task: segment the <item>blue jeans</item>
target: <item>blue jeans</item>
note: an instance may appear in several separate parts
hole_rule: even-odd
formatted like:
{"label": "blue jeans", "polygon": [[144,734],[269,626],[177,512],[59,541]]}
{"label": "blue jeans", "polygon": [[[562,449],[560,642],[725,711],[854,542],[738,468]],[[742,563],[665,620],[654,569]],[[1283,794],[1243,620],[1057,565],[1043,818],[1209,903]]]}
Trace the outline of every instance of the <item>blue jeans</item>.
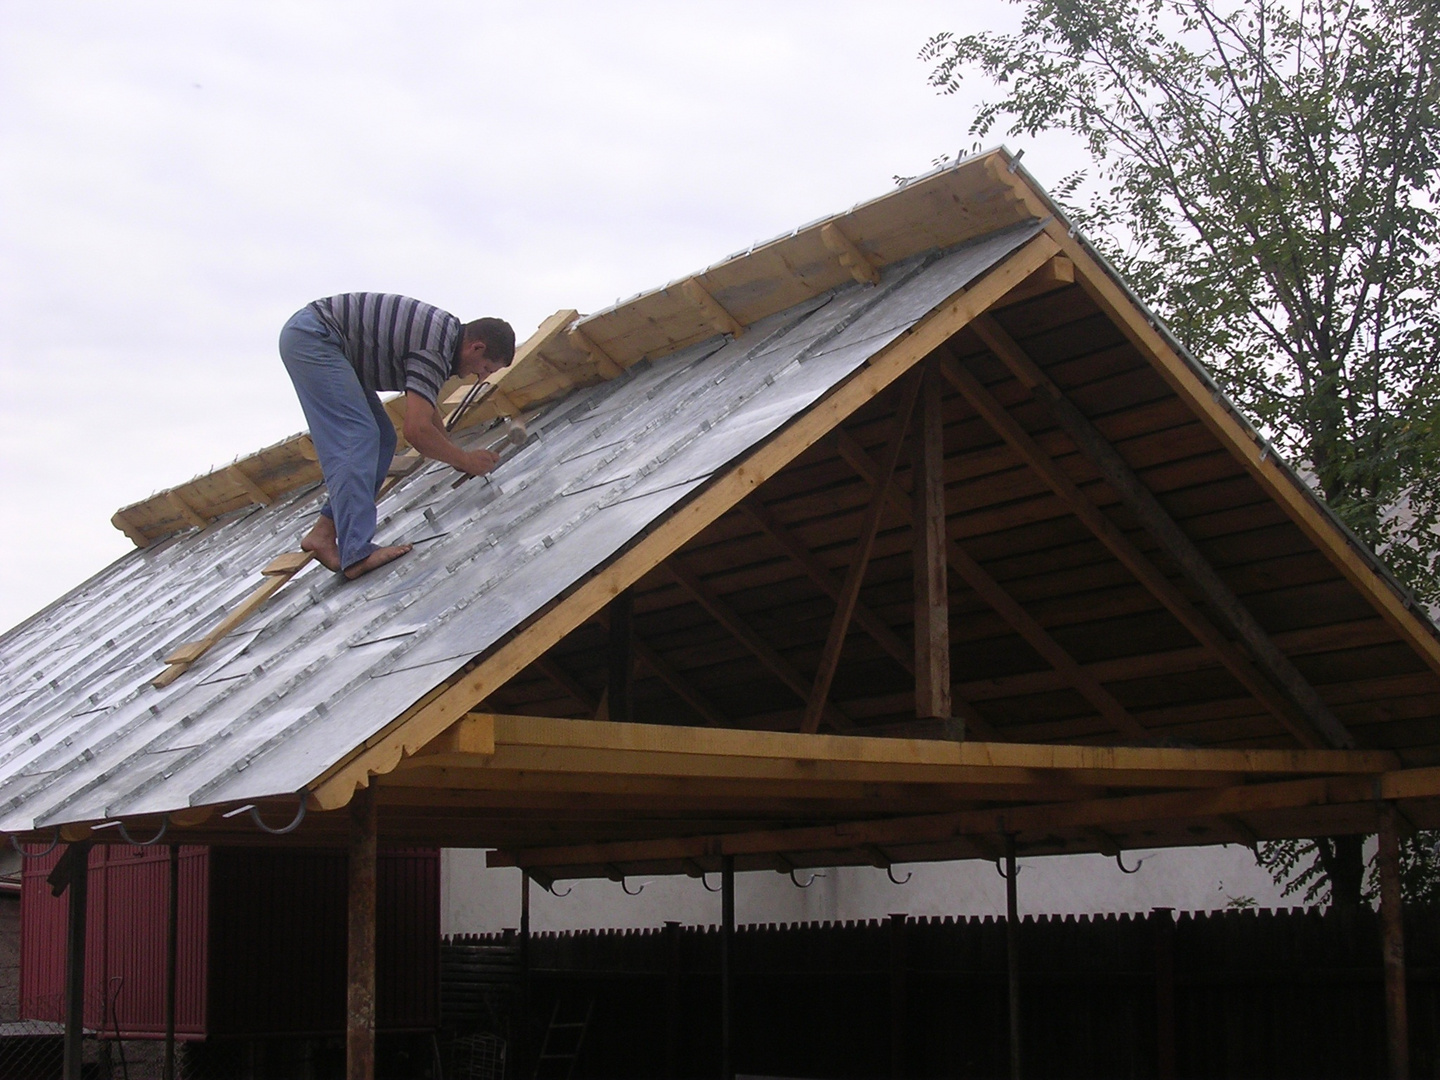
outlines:
{"label": "blue jeans", "polygon": [[300,402],[318,457],[329,499],[321,513],[335,520],[342,569],[366,558],[377,547],[373,542],[376,525],[376,500],[393,458],[397,442],[395,430],[376,393],[363,388],[336,335],[309,306],[294,314],[280,333],[279,350]]}

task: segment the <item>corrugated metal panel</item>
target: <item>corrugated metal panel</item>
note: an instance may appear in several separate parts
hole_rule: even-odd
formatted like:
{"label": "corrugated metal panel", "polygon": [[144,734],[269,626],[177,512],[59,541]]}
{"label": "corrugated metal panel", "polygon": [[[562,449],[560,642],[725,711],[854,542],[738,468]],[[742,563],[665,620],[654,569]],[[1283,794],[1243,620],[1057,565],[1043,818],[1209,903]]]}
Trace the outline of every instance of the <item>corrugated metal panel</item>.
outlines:
{"label": "corrugated metal panel", "polygon": [[430,689],[608,558],[723,467],[803,411],[919,320],[1036,235],[1034,223],[888,266],[878,287],[844,286],[756,323],[737,341],[714,337],[654,363],[641,362],[611,382],[580,390],[531,419],[534,440],[482,482],[451,489],[453,470],[433,463],[399,484],[381,504],[381,538],[413,540],[416,552],[352,586],[315,565],[302,572],[263,612],[163,692],[148,685],[167,652],[202,635],[257,585],[257,569],[294,545],[317,509],[321,493],[312,487],[189,535],[134,552],[0,641],[0,832],[286,794],[307,785]]}
{"label": "corrugated metal panel", "polygon": [[405,849],[383,855],[378,876],[377,979],[377,1017],[379,1025],[387,1030],[428,1029],[439,1024],[440,858],[438,849]]}
{"label": "corrugated metal panel", "polygon": [[[181,1036],[333,1033],[343,1032],[346,947],[345,856],[337,852],[238,850],[185,846],[181,850],[177,1031]],[[165,926],[168,903],[168,851],[117,846],[92,850],[87,935],[86,1024],[130,1037],[164,1034]],[[382,1030],[427,1029],[438,1024],[439,907],[439,853],[432,848],[380,854],[378,908],[378,1021]],[[60,853],[27,863],[22,888],[22,1018],[64,1022],[65,944],[68,897],[53,898],[45,879]]]}
{"label": "corrugated metal panel", "polygon": [[[118,1022],[122,1035],[163,1035],[164,1031],[165,925],[168,908],[168,848],[100,847],[91,851],[87,910],[86,1025],[112,1034]],[[64,982],[69,896],[52,897],[46,879],[62,850],[26,863],[22,886],[22,1018],[64,1021]],[[177,1033],[192,1037],[204,1034],[204,930],[208,848],[183,845],[180,862],[179,954],[177,968]]]}

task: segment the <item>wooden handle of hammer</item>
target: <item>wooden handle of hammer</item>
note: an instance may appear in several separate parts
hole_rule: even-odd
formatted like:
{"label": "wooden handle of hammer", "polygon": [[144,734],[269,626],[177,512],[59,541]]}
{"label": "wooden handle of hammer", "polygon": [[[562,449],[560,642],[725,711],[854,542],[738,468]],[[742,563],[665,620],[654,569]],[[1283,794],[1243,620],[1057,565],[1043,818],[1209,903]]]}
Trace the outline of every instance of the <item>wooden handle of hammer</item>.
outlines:
{"label": "wooden handle of hammer", "polygon": [[[507,419],[503,432],[500,437],[493,441],[484,448],[498,454],[502,454],[509,447],[516,447],[524,445],[528,437],[528,432],[523,422],[515,419]],[[453,491],[472,478],[472,474],[467,473],[462,475],[451,484]]]}

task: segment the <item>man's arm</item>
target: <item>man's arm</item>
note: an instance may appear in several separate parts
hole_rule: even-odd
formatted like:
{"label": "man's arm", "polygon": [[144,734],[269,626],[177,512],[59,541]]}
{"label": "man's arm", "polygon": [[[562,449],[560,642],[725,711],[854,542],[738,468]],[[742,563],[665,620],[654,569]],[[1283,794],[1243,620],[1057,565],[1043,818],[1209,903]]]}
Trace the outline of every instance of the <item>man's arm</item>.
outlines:
{"label": "man's arm", "polygon": [[499,460],[498,454],[483,448],[473,451],[466,451],[450,440],[437,407],[421,395],[413,391],[407,391],[403,431],[406,439],[423,457],[443,462],[471,475],[480,475],[492,470]]}

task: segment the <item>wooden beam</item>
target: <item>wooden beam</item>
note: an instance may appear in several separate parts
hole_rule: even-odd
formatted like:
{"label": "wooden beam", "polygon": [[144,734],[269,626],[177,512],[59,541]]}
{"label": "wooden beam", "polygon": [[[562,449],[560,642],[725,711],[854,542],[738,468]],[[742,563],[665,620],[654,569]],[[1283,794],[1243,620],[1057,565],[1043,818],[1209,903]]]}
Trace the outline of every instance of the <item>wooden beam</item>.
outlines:
{"label": "wooden beam", "polygon": [[[740,642],[774,675],[804,702],[810,698],[812,683],[759,634],[723,599],[677,558],[672,558],[663,565],[676,582],[703,608]],[[854,725],[837,705],[824,704],[824,716],[839,730],[850,730]]]}
{"label": "wooden beam", "polygon": [[869,845],[902,846],[946,842],[960,837],[986,839],[999,833],[1044,834],[1054,831],[1203,819],[1229,813],[1249,813],[1343,804],[1368,804],[1374,793],[1374,779],[1360,777],[1328,777],[1188,791],[1133,795],[1079,801],[828,824],[817,826],[647,840],[555,846],[496,852],[487,860],[490,865],[573,867],[708,858],[719,856],[863,850]]}
{"label": "wooden beam", "polygon": [[[819,558],[756,497],[741,502],[739,509],[760,529],[774,540],[805,572],[812,582],[833,600],[838,601],[842,593],[843,583],[835,577]],[[857,600],[852,618],[865,629],[881,648],[909,673],[914,674],[914,655],[911,646],[905,642],[868,606]]]}
{"label": "wooden beam", "polygon": [[[1150,738],[1149,733],[1129,714],[1128,710],[1085,669],[986,571],[951,538],[947,536],[946,563],[1048,663],[1103,716],[1122,734],[1133,739],[1144,741]],[[849,433],[841,431],[836,444],[841,456],[871,484],[878,482],[878,467],[868,453]],[[914,514],[911,497],[892,482],[885,489],[889,498],[909,516]]]}
{"label": "wooden beam", "polygon": [[[1337,720],[1329,728],[1317,726],[1318,713],[1311,716],[1269,682],[1248,659],[1082,491],[994,397],[954,357],[947,357],[941,370],[977,412],[1049,486],[1155,598],[1251,692],[1305,746],[1327,745],[1354,746],[1347,733],[1341,739]],[[993,333],[999,324],[975,329],[989,347],[1007,349],[1005,339]],[[1271,641],[1270,648],[1279,654]]]}
{"label": "wooden beam", "polygon": [[681,290],[689,300],[699,308],[703,318],[721,334],[727,334],[737,338],[744,334],[745,328],[734,316],[719,303],[696,277],[690,277],[681,284]]}
{"label": "wooden beam", "polygon": [[392,770],[400,760],[480,702],[609,602],[610,598],[636,581],[763,484],[949,338],[1057,251],[1055,240],[1041,235],[1016,250],[966,289],[943,303],[871,358],[865,366],[705,486],[610,563],[468,671],[422,697],[377,734],[315,778],[310,787],[322,809],[344,806],[365,778]]}
{"label": "wooden beam", "polygon": [[268,506],[273,502],[273,498],[251,478],[237,460],[226,469],[226,475],[239,486],[257,505]]}
{"label": "wooden beam", "polygon": [[914,593],[915,707],[917,718],[949,719],[952,713],[951,692],[948,584],[946,546],[948,536],[945,498],[943,384],[933,364],[925,365],[920,422],[914,447],[913,516],[912,556]]}
{"label": "wooden beam", "polygon": [[588,713],[593,715],[599,703],[598,699],[576,679],[552,656],[547,655],[536,659],[535,666],[575,700]]}
{"label": "wooden beam", "polygon": [[123,533],[139,548],[143,548],[148,545],[149,539],[143,531],[131,523],[122,511],[117,511],[112,517],[111,521],[112,525]]}
{"label": "wooden beam", "polygon": [[608,673],[606,698],[608,718],[620,722],[633,721],[633,702],[632,698],[634,667],[633,650],[633,591],[626,590],[614,598],[609,605],[607,652]]}
{"label": "wooden beam", "polygon": [[373,789],[368,788],[357,794],[351,803],[347,882],[347,973],[346,1080],[375,1080],[377,876],[377,815]]}
{"label": "wooden beam", "polygon": [[881,278],[880,272],[874,264],[842,230],[837,223],[832,222],[822,226],[820,233],[822,241],[827,248],[838,257],[839,261],[859,284],[878,284]]}
{"label": "wooden beam", "polygon": [[[634,635],[632,630],[632,646],[637,659],[693,709],[710,725],[723,725],[728,723],[728,718],[716,704],[698,690],[681,674],[642,639]],[[597,613],[596,620],[608,630],[608,616],[604,611]]]}
{"label": "wooden beam", "polygon": [[184,520],[200,529],[204,529],[210,524],[210,520],[198,512],[184,497],[178,489],[173,489],[167,493],[168,500],[178,515]]}
{"label": "wooden beam", "polygon": [[831,685],[839,664],[851,617],[861,589],[880,522],[887,503],[886,490],[891,483],[902,452],[912,413],[919,396],[924,374],[922,370],[915,372],[901,388],[900,397],[889,440],[883,452],[875,490],[862,517],[859,533],[850,556],[846,579],[821,654],[813,686],[807,700],[800,730],[812,733],[817,730],[825,710]]}
{"label": "wooden beam", "polygon": [[184,645],[167,659],[168,668],[152,681],[152,686],[162,688],[171,684],[212,647],[262,606],[270,597],[290,580],[293,574],[275,574],[267,577],[264,583],[247,597],[213,629],[201,640]]}
{"label": "wooden beam", "polygon": [[[1354,746],[1354,740],[1311,685],[1280,650],[1257,620],[1116,450],[992,316],[981,315],[972,326],[973,331],[1048,408],[1078,448],[1092,462],[1149,533],[1205,597],[1208,605],[1227,623],[1232,633],[1242,642],[1260,668],[1290,700],[1310,727],[1332,746]],[[946,373],[958,373],[977,389],[979,382],[952,359]],[[986,408],[1004,410],[992,397]]]}
{"label": "wooden beam", "polygon": [[1074,284],[1075,280],[1075,265],[1067,256],[1057,255],[1009,293],[996,306],[1007,307]]}
{"label": "wooden beam", "polygon": [[568,333],[568,340],[578,349],[588,354],[598,373],[607,380],[617,378],[624,374],[624,368],[580,326],[576,324]]}

